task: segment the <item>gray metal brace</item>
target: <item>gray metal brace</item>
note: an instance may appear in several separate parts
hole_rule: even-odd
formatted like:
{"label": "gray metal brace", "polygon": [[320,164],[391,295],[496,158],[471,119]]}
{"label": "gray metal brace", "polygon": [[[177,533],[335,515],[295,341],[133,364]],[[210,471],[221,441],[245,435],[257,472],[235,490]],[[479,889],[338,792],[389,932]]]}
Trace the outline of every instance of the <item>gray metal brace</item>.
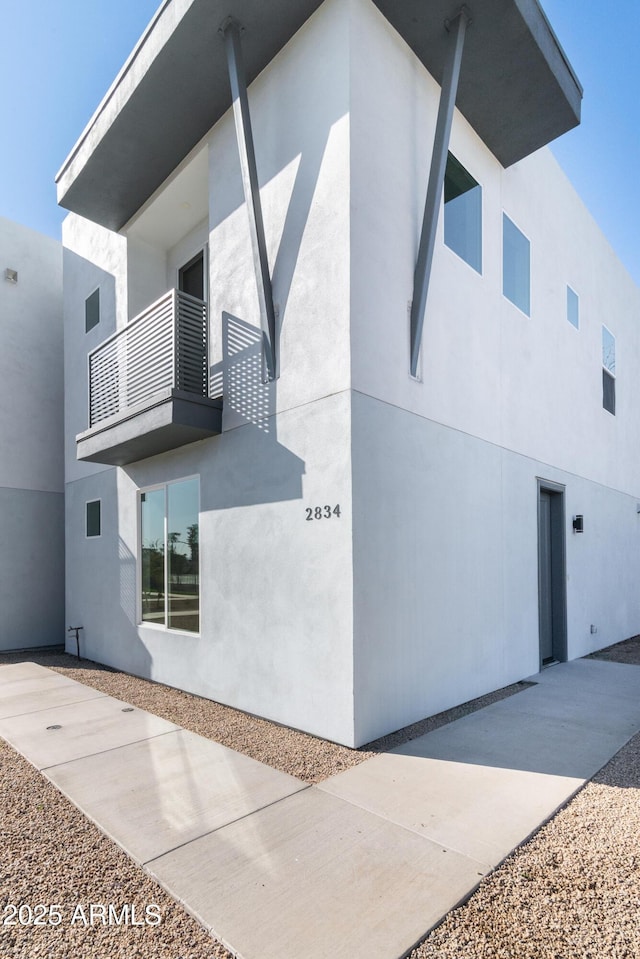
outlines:
{"label": "gray metal brace", "polygon": [[276,351],[276,320],[268,261],[250,116],[245,72],[240,39],[241,26],[235,19],[229,18],[220,27],[225,43],[243,185],[246,206],[248,211],[254,266],[259,304],[264,356],[268,381],[274,380],[277,374]]}
{"label": "gray metal brace", "polygon": [[468,9],[463,6],[455,18],[445,24],[450,34],[448,56],[443,76],[422,228],[414,277],[414,286],[410,317],[411,375],[416,377],[427,296],[435,243],[438,217],[446,167],[446,163],[464,44],[466,29],[471,21]]}

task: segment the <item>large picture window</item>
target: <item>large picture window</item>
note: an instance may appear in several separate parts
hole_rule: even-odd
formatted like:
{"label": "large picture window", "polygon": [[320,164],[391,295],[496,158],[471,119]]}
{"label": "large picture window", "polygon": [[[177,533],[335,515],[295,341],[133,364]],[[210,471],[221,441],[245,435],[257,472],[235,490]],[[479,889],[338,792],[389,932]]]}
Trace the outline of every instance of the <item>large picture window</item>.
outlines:
{"label": "large picture window", "polygon": [[195,478],[163,485],[140,493],[141,587],[141,621],[169,628],[191,632],[199,632],[200,625],[199,574],[199,480]]}

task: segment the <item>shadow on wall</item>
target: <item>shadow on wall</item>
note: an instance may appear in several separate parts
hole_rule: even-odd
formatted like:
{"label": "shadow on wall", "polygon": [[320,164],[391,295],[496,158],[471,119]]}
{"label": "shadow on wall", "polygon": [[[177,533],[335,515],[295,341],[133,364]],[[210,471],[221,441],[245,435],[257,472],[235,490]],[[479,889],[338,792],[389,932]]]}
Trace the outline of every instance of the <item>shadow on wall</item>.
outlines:
{"label": "shadow on wall", "polygon": [[[313,108],[310,112],[302,102],[284,103],[276,112],[270,113],[258,92],[253,92],[252,115],[255,120],[264,110],[265,124],[253,124],[257,168],[268,246],[273,297],[280,313],[276,335],[276,349],[279,356],[279,335],[285,321],[288,302],[299,257],[314,199],[317,195],[323,165],[330,143],[332,132],[348,113],[341,89],[330,95],[313,98]],[[225,190],[212,189],[210,197],[210,229],[212,233],[236,211],[246,205],[233,125],[230,121],[216,150],[212,154],[210,175],[212,184],[224,178]],[[285,212],[280,209],[281,199],[274,200],[271,190],[272,181],[283,175],[295,162],[296,170],[290,190]],[[326,77],[317,76],[315,80],[319,89],[326,87]],[[292,73],[291,90],[298,86]],[[271,244],[280,233],[276,249]],[[282,82],[286,89],[286,77]]]}
{"label": "shadow on wall", "polygon": [[225,432],[213,441],[219,453],[212,461],[213,474],[207,508],[215,510],[302,498],[302,477],[305,471],[305,462],[277,441],[275,411],[276,383],[263,382],[264,359],[262,348],[262,331],[243,320],[228,313],[222,313],[223,361],[210,369],[210,396],[215,397],[224,396]]}

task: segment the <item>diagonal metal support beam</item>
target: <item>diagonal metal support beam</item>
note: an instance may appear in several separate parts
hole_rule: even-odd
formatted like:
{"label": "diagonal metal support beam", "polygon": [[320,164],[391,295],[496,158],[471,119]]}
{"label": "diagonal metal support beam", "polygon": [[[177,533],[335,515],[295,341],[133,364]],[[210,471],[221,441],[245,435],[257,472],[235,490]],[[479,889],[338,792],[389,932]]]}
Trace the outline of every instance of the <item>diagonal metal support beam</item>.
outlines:
{"label": "diagonal metal support beam", "polygon": [[245,72],[240,39],[241,26],[231,17],[220,26],[225,43],[244,193],[249,220],[253,258],[259,304],[264,356],[268,380],[274,380],[277,374],[276,351],[276,322],[271,281],[269,269],[250,115]]}
{"label": "diagonal metal support beam", "polygon": [[445,24],[450,34],[448,55],[443,77],[441,91],[420,242],[414,276],[414,286],[410,317],[411,375],[416,377],[428,290],[436,236],[437,223],[444,180],[449,142],[463,52],[466,29],[471,21],[468,9],[463,6],[455,18]]}

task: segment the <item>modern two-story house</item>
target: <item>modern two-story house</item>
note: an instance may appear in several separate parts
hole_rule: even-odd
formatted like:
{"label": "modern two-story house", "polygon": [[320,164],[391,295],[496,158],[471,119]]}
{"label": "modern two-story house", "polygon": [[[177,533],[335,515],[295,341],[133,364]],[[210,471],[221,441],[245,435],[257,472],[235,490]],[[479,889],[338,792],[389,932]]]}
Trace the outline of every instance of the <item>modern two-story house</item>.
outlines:
{"label": "modern two-story house", "polygon": [[468,2],[401,0],[165,0],[57,176],[59,200],[70,212],[64,224],[67,619],[83,626],[84,651],[91,658],[352,746],[640,631],[640,478],[637,436],[640,419],[640,295],[545,145],[579,123],[582,90],[537,0]]}

